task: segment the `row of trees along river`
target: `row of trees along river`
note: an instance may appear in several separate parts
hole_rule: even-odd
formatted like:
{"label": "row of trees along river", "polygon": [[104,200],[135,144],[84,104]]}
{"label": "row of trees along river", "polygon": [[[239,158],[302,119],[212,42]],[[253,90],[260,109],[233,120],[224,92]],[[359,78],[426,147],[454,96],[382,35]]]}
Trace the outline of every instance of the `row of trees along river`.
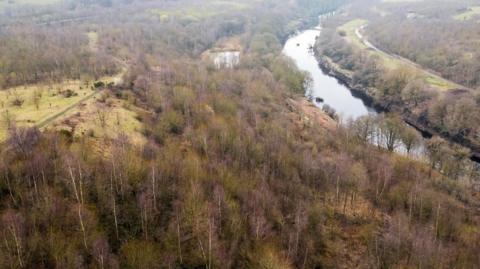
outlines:
{"label": "row of trees along river", "polygon": [[[312,49],[321,33],[321,25],[301,32],[289,38],[285,44],[283,52],[295,61],[299,69],[308,73],[311,80],[306,94],[316,106],[342,121],[346,122],[348,127],[358,131],[358,135],[362,136],[366,143],[371,143],[390,150],[429,162],[434,167],[451,170],[450,174],[456,177],[474,172],[478,173],[480,169],[480,163],[469,160],[469,151],[458,146],[453,151],[442,139],[425,136],[399,119],[376,111],[360,98],[354,95],[347,86],[343,85],[340,81],[322,71]],[[328,13],[319,17],[321,21],[334,13]],[[467,164],[446,165],[449,159],[453,163],[463,163]]]}

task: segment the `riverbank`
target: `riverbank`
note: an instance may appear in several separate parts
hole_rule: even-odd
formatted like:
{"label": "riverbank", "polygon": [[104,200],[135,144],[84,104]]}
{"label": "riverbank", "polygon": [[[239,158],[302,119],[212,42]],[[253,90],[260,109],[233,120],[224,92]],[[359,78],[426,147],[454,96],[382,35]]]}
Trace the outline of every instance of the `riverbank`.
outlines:
{"label": "riverbank", "polygon": [[284,46],[283,53],[292,59],[300,70],[309,74],[311,79],[306,94],[310,99],[314,101],[313,103],[318,109],[323,109],[325,105],[336,110],[338,115],[345,119],[349,118],[354,119],[369,114],[373,112],[358,98],[352,95],[351,91],[332,76],[325,74],[320,68],[317,60],[312,52],[312,47],[320,34],[319,30],[311,29],[299,32],[294,36],[290,37]]}
{"label": "riverbank", "polygon": [[321,70],[326,74],[337,79],[339,83],[340,83],[349,89],[354,97],[361,99],[364,104],[368,107],[372,108],[379,113],[383,112],[387,112],[384,106],[378,102],[373,98],[375,89],[370,88],[370,89],[365,88],[361,88],[354,85],[352,75],[350,71],[342,69],[337,65],[329,58],[322,55],[318,55],[315,51],[315,56],[319,64]]}
{"label": "riverbank", "polygon": [[353,83],[353,77],[351,72],[343,69],[333,62],[331,59],[324,55],[319,55],[315,50],[315,56],[323,72],[335,78],[349,89],[355,97],[360,99],[368,106],[380,113],[387,112],[398,113],[406,123],[414,128],[421,133],[423,137],[428,139],[434,136],[441,137],[446,140],[460,145],[472,151],[471,159],[476,162],[480,162],[480,146],[476,145],[464,137],[453,136],[443,133],[428,124],[429,123],[424,117],[417,115],[406,109],[396,108],[392,108],[381,102],[375,98],[376,89],[372,88],[367,88]]}
{"label": "riverbank", "polygon": [[290,99],[287,100],[287,105],[292,112],[296,112],[296,115],[300,115],[299,123],[306,126],[318,125],[326,130],[330,131],[334,131],[337,127],[337,123],[334,119],[330,117],[323,111],[319,109],[309,100],[305,96],[300,98]]}

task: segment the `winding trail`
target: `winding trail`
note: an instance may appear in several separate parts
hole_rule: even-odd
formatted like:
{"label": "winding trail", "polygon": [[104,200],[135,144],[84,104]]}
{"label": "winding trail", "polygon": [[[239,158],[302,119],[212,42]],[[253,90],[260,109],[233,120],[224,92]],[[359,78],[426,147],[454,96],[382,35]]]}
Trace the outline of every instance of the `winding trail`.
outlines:
{"label": "winding trail", "polygon": [[[360,41],[370,50],[374,51],[382,56],[397,60],[403,63],[412,67],[428,76],[430,76],[447,82],[452,85],[456,86],[456,89],[462,89],[470,91],[474,91],[471,88],[464,86],[452,81],[442,77],[436,72],[432,70],[425,68],[417,63],[403,57],[395,54],[389,53],[381,49],[374,45],[363,35],[361,31],[363,31],[367,25],[363,25],[355,29],[355,34]],[[461,143],[454,141],[447,137],[443,137],[443,136],[437,133],[432,134],[442,137],[446,140],[454,142],[459,145],[463,147],[468,148],[472,151],[472,155],[470,158],[473,162],[479,164],[480,162],[480,154],[476,148],[464,145]]]}
{"label": "winding trail", "polygon": [[396,54],[389,53],[379,48],[370,42],[362,33],[368,25],[363,25],[355,29],[355,33],[357,37],[367,48],[376,52],[380,54],[385,57],[393,59],[401,62],[406,65],[410,66],[422,72],[426,75],[433,78],[447,82],[452,85],[459,89],[469,89],[469,88],[450,80],[443,77],[437,72],[430,69],[424,67],[419,64],[401,56]]}

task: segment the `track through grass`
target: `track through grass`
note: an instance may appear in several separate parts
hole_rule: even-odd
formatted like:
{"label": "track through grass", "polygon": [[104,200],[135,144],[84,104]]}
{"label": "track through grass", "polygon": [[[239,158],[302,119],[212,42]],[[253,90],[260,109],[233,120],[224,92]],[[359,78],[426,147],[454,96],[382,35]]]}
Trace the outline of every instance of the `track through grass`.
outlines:
{"label": "track through grass", "polygon": [[381,59],[382,63],[387,69],[394,70],[401,68],[409,68],[417,74],[421,74],[425,81],[430,85],[435,88],[442,90],[465,88],[467,88],[454,82],[441,77],[441,76],[430,70],[424,68],[418,64],[411,61],[398,55],[388,53],[380,49],[371,43],[362,33],[364,29],[368,24],[368,21],[360,19],[356,19],[346,23],[337,29],[344,37],[348,42],[359,49],[365,50]]}

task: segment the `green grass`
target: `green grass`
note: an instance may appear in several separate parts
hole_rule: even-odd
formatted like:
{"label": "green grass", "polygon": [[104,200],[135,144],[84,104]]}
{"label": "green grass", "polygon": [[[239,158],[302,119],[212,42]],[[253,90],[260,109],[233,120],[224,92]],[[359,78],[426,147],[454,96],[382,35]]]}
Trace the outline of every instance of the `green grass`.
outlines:
{"label": "green grass", "polygon": [[463,88],[463,87],[459,85],[446,80],[438,76],[431,75],[429,74],[425,74],[425,80],[427,83],[428,84],[435,88],[439,89],[444,90],[454,89]]}
{"label": "green grass", "polygon": [[395,58],[388,55],[371,49],[357,36],[356,31],[359,28],[368,24],[368,20],[358,19],[350,21],[343,25],[338,28],[338,32],[344,32],[345,34],[344,38],[351,44],[356,47],[363,50],[368,50],[373,55],[380,57],[384,66],[390,69],[395,69],[401,66],[400,62]]}
{"label": "green grass", "polygon": [[98,33],[94,31],[91,31],[86,33],[88,40],[89,48],[94,51],[97,50],[98,38]]}
{"label": "green grass", "polygon": [[368,21],[361,19],[355,19],[339,27],[338,30],[340,32],[344,32],[345,34],[345,39],[352,44],[358,48],[365,49],[369,48],[358,38],[358,37],[355,32],[358,28],[368,23]]}
{"label": "green grass", "polygon": [[453,16],[454,19],[457,20],[464,21],[469,20],[478,15],[480,15],[480,6],[473,6],[475,7],[471,7],[466,11],[464,12]]}
{"label": "green grass", "polygon": [[[143,132],[144,126],[138,119],[137,107],[128,104],[128,101],[110,97],[108,97],[104,104],[98,102],[99,97],[105,93],[101,93],[83,103],[82,106],[78,106],[66,113],[53,124],[48,127],[57,130],[64,130],[73,131],[74,137],[81,137],[85,135],[92,135],[91,139],[99,142],[100,148],[103,139],[111,139],[115,138],[122,133],[128,136],[132,142],[140,145],[146,142]],[[99,115],[104,115],[105,119],[103,125]]]}
{"label": "green grass", "polygon": [[[44,127],[74,108],[80,103],[90,98],[95,96],[96,92],[87,87],[77,80],[55,84],[50,86],[44,85],[31,85],[12,88],[6,90],[0,91],[0,141],[6,137],[8,124],[7,119],[18,126],[33,126]],[[112,77],[106,77],[99,80],[106,82],[106,83],[118,81],[120,75]],[[74,94],[68,97],[61,93],[67,90],[71,90]],[[22,100],[23,103],[19,106],[12,103],[17,99]],[[38,102],[34,101],[36,95]]]}
{"label": "green grass", "polygon": [[[7,114],[16,125],[25,126],[32,126],[47,119],[61,111],[65,108],[74,104],[92,92],[92,90],[86,89],[79,89],[80,83],[61,83],[52,87],[44,86],[31,86],[14,88],[0,92],[0,110],[1,120],[0,139],[4,138],[6,134],[6,130],[8,126],[6,118]],[[75,92],[75,95],[68,98],[59,92],[69,89]],[[19,106],[12,104],[15,99],[23,100],[23,104]],[[38,97],[38,108],[33,100],[35,93]]]}

